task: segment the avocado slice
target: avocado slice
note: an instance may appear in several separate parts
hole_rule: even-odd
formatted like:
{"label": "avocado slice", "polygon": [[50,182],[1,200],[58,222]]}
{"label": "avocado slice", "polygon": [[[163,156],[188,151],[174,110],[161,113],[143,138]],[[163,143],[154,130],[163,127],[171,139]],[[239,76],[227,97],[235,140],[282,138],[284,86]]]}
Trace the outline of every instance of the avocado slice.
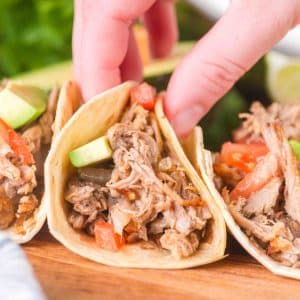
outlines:
{"label": "avocado slice", "polygon": [[77,148],[69,153],[69,158],[73,166],[78,167],[82,167],[106,160],[112,157],[112,150],[109,144],[108,138],[105,136],[103,136],[93,141],[78,148]]}
{"label": "avocado slice", "polygon": [[62,86],[65,81],[73,78],[72,65],[71,61],[66,61],[55,64],[39,69],[19,74],[12,78],[13,81],[20,81],[26,84],[37,86],[44,89],[50,89],[57,85]]}
{"label": "avocado slice", "polygon": [[0,93],[0,118],[13,128],[16,129],[24,125],[33,121],[39,117],[46,109],[47,105],[47,96],[46,92],[39,88],[31,86],[24,85],[14,82],[9,82],[6,86]]}
{"label": "avocado slice", "polygon": [[297,160],[300,161],[300,142],[299,142],[295,140],[289,140],[289,143],[292,148],[293,151],[296,156]]}
{"label": "avocado slice", "polygon": [[[61,86],[65,81],[73,78],[72,65],[71,61],[65,61],[63,62],[48,66],[48,67],[20,74],[13,78],[14,81],[21,81],[27,84],[38,86],[42,88],[49,89],[56,85]],[[155,77],[163,75],[171,74],[172,72],[185,55],[190,52],[194,45],[195,45],[195,41],[184,41],[177,44],[172,52],[168,57],[159,59],[154,59],[144,66],[144,78],[146,79]]]}

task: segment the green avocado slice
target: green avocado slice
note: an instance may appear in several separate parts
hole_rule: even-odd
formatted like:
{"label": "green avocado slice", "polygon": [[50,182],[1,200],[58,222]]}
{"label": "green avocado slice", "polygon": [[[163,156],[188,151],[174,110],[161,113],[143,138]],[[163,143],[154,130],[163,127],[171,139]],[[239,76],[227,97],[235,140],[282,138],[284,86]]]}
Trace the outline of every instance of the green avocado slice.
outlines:
{"label": "green avocado slice", "polygon": [[16,129],[35,120],[46,110],[47,104],[47,95],[45,91],[39,88],[31,86],[24,85],[17,83],[13,82],[9,82],[6,86],[0,93],[0,118],[13,128]]}
{"label": "green avocado slice", "polygon": [[112,157],[112,150],[109,144],[108,138],[105,136],[103,136],[93,141],[78,148],[77,148],[69,153],[69,158],[73,166],[78,167],[76,168],[87,166],[101,161],[106,160]]}
{"label": "green avocado slice", "polygon": [[[65,81],[73,78],[72,65],[71,61],[66,61],[64,62],[58,63],[41,69],[32,71],[17,75],[17,76],[12,79],[16,81],[21,81],[27,84],[38,86],[42,88],[49,89],[54,86],[57,85],[61,86]],[[159,59],[155,59],[148,64],[144,66],[144,78],[147,79],[165,75],[171,74],[172,72],[185,55],[191,51],[194,46],[196,42],[194,41],[181,41],[175,45],[174,49],[168,57]]]}
{"label": "green avocado slice", "polygon": [[300,142],[299,142],[295,140],[289,140],[289,143],[292,148],[293,151],[296,156],[297,160],[300,161]]}

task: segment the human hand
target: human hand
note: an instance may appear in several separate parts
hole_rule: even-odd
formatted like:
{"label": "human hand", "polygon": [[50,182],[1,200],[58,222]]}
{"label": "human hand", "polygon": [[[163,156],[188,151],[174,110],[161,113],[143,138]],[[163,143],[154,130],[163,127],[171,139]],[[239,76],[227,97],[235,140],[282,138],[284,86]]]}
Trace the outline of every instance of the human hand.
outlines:
{"label": "human hand", "polygon": [[197,44],[191,52],[176,69],[169,83],[165,104],[165,111],[175,130],[179,136],[185,136],[196,125],[199,120],[233,85],[255,63],[293,27],[300,22],[300,0],[278,0],[274,1],[264,0],[232,0],[231,4],[226,13],[208,33]]}
{"label": "human hand", "polygon": [[131,29],[131,24],[137,19],[142,17],[145,25],[148,30],[152,54],[155,58],[167,55],[171,50],[177,39],[177,30],[174,0],[75,0],[75,15],[73,33],[73,61],[76,81],[79,83],[84,99],[87,100],[96,94],[121,83],[129,79],[138,81],[142,79],[142,65]]}
{"label": "human hand", "polygon": [[[205,37],[201,39],[193,50],[178,67],[172,77],[168,87],[165,108],[166,113],[178,135],[183,136],[188,133],[219,98],[223,96],[246,71],[293,27],[300,21],[300,0],[279,0],[271,3],[267,0],[232,0],[231,4],[226,13]],[[103,0],[75,0],[75,18],[73,36],[73,52],[75,76],[80,85],[85,99],[128,79],[141,80],[141,64],[131,31],[130,26],[135,19],[145,14],[145,23],[149,31],[153,54],[158,57],[168,54],[177,38],[176,20],[172,0],[125,0],[121,2],[117,0],[107,2]]]}

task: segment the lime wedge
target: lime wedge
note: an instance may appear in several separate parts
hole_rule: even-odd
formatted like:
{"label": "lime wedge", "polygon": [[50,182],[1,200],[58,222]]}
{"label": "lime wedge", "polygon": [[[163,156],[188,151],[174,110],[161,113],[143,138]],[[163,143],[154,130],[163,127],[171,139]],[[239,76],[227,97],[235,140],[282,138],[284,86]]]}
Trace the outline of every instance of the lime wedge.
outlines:
{"label": "lime wedge", "polygon": [[293,58],[282,55],[274,52],[270,52],[266,57],[267,65],[267,87],[272,100],[277,102],[284,103],[291,103],[300,102],[300,59]]}

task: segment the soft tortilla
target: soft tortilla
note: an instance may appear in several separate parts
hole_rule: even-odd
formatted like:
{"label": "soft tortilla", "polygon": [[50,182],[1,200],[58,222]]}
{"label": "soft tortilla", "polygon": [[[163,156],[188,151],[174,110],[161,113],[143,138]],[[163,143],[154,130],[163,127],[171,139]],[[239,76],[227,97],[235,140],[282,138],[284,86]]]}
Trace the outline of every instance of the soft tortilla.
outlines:
{"label": "soft tortilla", "polygon": [[109,128],[119,120],[126,106],[129,96],[130,89],[137,84],[133,82],[127,82],[121,85],[95,97],[79,109],[60,133],[51,150],[45,165],[47,175],[46,188],[46,196],[49,204],[48,215],[48,223],[50,231],[54,237],[72,251],[86,258],[108,265],[122,267],[169,269],[178,269],[199,266],[221,259],[224,255],[226,240],[226,232],[225,223],[220,211],[212,199],[208,191],[185,155],[172,129],[163,113],[161,100],[157,102],[155,112],[160,124],[163,135],[167,138],[170,147],[179,158],[183,166],[186,170],[193,183],[207,203],[213,216],[213,220],[210,230],[210,235],[206,242],[203,242],[198,253],[186,259],[176,260],[166,251],[156,249],[146,250],[137,245],[127,245],[117,252],[110,252],[97,247],[93,238],[82,232],[73,229],[67,220],[68,205],[64,198],[65,185],[73,169],[69,161],[68,155],[71,150],[88,142],[106,133]]}
{"label": "soft tortilla", "polygon": [[265,253],[262,248],[260,248],[254,244],[242,230],[238,224],[235,221],[228,209],[224,200],[215,187],[213,180],[212,157],[210,152],[204,149],[203,140],[203,136],[201,128],[197,127],[186,140],[184,145],[184,149],[189,152],[188,154],[192,161],[194,166],[201,176],[220,208],[227,225],[231,233],[247,252],[273,273],[279,275],[296,279],[300,279],[300,270],[285,266],[277,262],[267,255]]}
{"label": "soft tortilla", "polygon": [[[74,82],[68,80],[62,87],[58,98],[56,114],[53,126],[53,140],[55,140],[58,133],[64,125],[77,109],[80,105],[81,101],[81,98],[79,90]],[[6,230],[11,238],[16,242],[21,244],[29,241],[39,232],[46,220],[46,216],[47,206],[45,197],[44,195],[39,206],[35,211],[32,217],[29,218],[24,224],[25,234],[21,234],[16,232],[14,224]],[[47,172],[44,172],[44,177],[46,181]]]}

